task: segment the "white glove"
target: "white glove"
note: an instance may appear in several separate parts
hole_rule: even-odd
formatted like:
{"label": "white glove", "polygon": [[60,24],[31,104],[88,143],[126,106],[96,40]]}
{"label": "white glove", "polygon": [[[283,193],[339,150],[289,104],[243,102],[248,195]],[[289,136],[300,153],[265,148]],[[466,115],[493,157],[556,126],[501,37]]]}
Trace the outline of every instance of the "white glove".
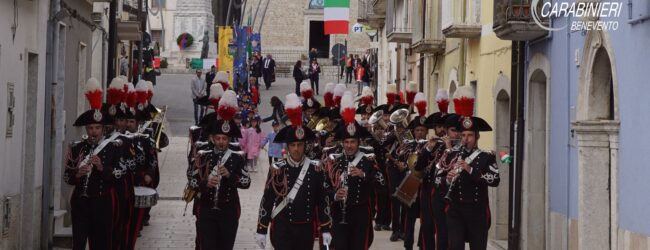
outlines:
{"label": "white glove", "polygon": [[323,244],[329,246],[332,240],[332,237],[330,233],[326,232],[324,232],[323,234],[322,232]]}
{"label": "white glove", "polygon": [[261,249],[265,249],[266,243],[266,235],[262,234],[256,233],[255,238],[257,244],[260,248]]}

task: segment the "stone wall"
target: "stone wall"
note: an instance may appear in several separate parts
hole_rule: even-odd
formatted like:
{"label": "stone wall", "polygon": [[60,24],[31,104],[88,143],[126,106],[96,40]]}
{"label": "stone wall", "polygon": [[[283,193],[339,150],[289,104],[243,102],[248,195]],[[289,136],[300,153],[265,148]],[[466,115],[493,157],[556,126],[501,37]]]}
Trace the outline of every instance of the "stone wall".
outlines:
{"label": "stone wall", "polygon": [[[309,21],[323,20],[323,9],[308,9],[308,0],[274,0],[269,3],[264,19],[262,30],[262,50],[303,50],[307,54],[309,42]],[[351,32],[348,36],[348,47],[351,49],[368,49],[370,40],[367,35],[362,33],[356,34]],[[250,15],[252,22],[255,17],[255,12],[260,0],[253,0],[247,2],[245,14],[243,18],[244,24]],[[268,1],[263,1],[260,5],[254,25],[254,32],[258,32],[260,27],[265,6]],[[358,1],[350,1],[350,29],[356,22]],[[330,39],[330,47],[337,42],[343,43],[345,39],[343,35],[337,35],[335,41],[333,36]]]}

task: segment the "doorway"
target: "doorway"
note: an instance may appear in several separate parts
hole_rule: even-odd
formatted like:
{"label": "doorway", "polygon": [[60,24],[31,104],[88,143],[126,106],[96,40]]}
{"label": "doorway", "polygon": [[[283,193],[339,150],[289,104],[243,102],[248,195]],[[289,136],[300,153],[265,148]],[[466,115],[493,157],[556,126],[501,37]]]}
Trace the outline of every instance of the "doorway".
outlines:
{"label": "doorway", "polygon": [[317,51],[317,58],[329,58],[330,39],[330,35],[325,35],[324,30],[324,21],[309,21],[309,51],[314,47]]}
{"label": "doorway", "polygon": [[[495,224],[491,233],[491,239],[496,240],[499,245],[507,245],[508,233],[508,213],[509,185],[502,182],[509,180],[509,164],[502,163],[501,161],[497,161],[500,176],[502,183],[496,188],[489,190],[491,203],[490,205]],[[510,152],[510,96],[506,89],[500,89],[496,95],[495,110],[495,134],[496,152]],[[509,80],[504,77],[497,80],[497,87],[501,81],[507,86]]]}
{"label": "doorway", "polygon": [[21,226],[20,240],[22,249],[31,249],[35,248],[33,244],[36,240],[34,228],[40,228],[40,208],[34,207],[40,203],[35,202],[36,196],[40,200],[41,194],[36,193],[35,187],[39,185],[35,184],[37,174],[36,155],[30,152],[38,152],[36,141],[37,141],[37,108],[38,104],[37,100],[38,92],[38,54],[27,52],[27,59],[25,81],[25,97],[24,138],[22,179]]}
{"label": "doorway", "polygon": [[547,175],[547,138],[546,127],[548,114],[547,113],[547,74],[538,68],[530,77],[529,88],[526,129],[526,149],[527,155],[524,161],[524,177],[522,191],[524,195],[522,198],[523,206],[522,224],[523,238],[522,247],[529,249],[545,249],[546,235],[546,199],[547,187],[546,183]]}

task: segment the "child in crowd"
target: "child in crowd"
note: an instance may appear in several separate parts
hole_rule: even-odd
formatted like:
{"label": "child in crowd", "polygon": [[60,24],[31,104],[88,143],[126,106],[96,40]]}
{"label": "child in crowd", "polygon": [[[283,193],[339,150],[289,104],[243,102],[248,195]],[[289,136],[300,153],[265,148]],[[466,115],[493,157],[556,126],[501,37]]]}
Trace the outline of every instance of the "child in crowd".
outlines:
{"label": "child in crowd", "polygon": [[260,150],[262,147],[262,142],[265,137],[265,133],[261,130],[260,125],[260,117],[255,115],[250,121],[250,126],[242,135],[243,139],[244,137],[245,144],[242,148],[247,156],[247,170],[251,172],[257,172],[257,159],[259,155]]}
{"label": "child in crowd", "polygon": [[280,125],[277,121],[273,121],[272,123],[273,131],[268,134],[267,135],[262,142],[261,146],[259,147],[261,148],[265,147],[266,144],[269,143],[268,151],[267,152],[268,154],[269,166],[282,158],[282,151],[285,147],[285,143],[275,143],[273,142],[277,133],[280,129]]}

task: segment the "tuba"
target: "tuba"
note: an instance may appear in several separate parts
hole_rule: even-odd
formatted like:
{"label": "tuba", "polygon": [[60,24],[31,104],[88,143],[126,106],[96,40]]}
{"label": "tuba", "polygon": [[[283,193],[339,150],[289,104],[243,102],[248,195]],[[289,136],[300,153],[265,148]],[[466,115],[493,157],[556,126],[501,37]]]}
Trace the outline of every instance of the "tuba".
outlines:
{"label": "tuba", "polygon": [[314,117],[313,115],[309,121],[306,126],[311,129],[314,130],[318,124],[320,120],[318,116],[314,115]]}
{"label": "tuba", "polygon": [[377,128],[384,130],[389,126],[384,122],[382,117],[384,112],[381,110],[377,110],[379,111],[374,112],[369,119],[368,122],[372,127],[373,131]]}
{"label": "tuba", "polygon": [[[395,126],[400,126],[403,128],[407,128],[408,126],[408,119],[410,112],[406,109],[400,109],[393,112],[390,116],[390,122]],[[414,138],[410,130],[406,130],[406,131],[396,135],[400,143],[404,141],[405,140],[414,140]]]}

